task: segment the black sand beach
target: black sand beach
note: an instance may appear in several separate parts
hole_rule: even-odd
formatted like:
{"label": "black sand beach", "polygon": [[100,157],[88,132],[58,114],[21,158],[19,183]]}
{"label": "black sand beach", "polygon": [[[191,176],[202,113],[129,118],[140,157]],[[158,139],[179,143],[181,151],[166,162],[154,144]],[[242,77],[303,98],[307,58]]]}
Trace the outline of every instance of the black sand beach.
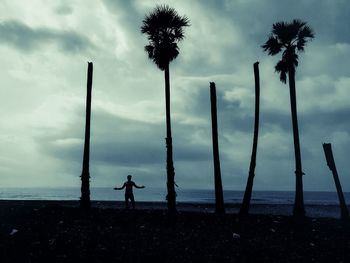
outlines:
{"label": "black sand beach", "polygon": [[308,217],[304,220],[296,220],[291,216],[254,214],[246,218],[240,218],[235,214],[229,213],[220,217],[212,213],[212,206],[184,204],[179,205],[179,214],[175,216],[168,216],[164,203],[138,203],[138,210],[123,210],[122,203],[108,202],[93,202],[93,207],[90,212],[80,211],[77,201],[3,201],[0,204],[0,262],[161,262],[311,262],[350,262],[350,224],[335,218],[312,218]]}

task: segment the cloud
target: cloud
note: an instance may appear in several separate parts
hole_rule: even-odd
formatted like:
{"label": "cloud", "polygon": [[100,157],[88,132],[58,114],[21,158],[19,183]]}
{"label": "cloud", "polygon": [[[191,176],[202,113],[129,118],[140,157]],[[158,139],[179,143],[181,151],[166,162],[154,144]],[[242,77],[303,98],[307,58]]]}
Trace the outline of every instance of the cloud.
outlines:
{"label": "cloud", "polygon": [[[139,32],[144,15],[152,10],[156,4],[170,4],[181,14],[189,17],[192,25],[185,29],[185,38],[180,44],[180,54],[170,67],[171,89],[171,107],[176,180],[182,187],[213,188],[213,176],[209,82],[215,82],[217,89],[219,144],[224,189],[244,190],[251,153],[254,118],[254,86],[253,63],[259,61],[261,85],[260,124],[255,189],[294,190],[295,178],[293,139],[288,85],[282,84],[273,69],[279,56],[271,57],[264,53],[260,46],[267,38],[274,22],[299,18],[307,21],[317,34],[301,56],[296,78],[298,114],[306,190],[333,190],[333,183],[323,155],[321,142],[328,141],[332,143],[340,176],[346,174],[349,143],[349,114],[348,91],[350,74],[347,64],[350,53],[347,20],[350,7],[345,0],[333,1],[300,0],[296,3],[288,0],[190,1],[160,1],[146,0],[116,1],[108,0],[100,1],[88,0],[62,1],[58,4],[35,0],[29,3],[14,0],[0,2],[0,7],[4,14],[0,27],[0,54],[5,66],[0,72],[2,88],[0,107],[2,114],[0,145],[1,185],[18,184],[79,185],[84,136],[86,72],[86,60],[94,62],[91,139],[91,163],[92,185],[108,186],[118,177],[134,172],[150,185],[164,186],[166,171],[164,83],[164,74],[148,59],[144,49],[148,39]],[[344,190],[350,189],[350,180],[344,180]],[[24,162],[16,161],[18,155]],[[82,56],[66,56],[77,53]]]}
{"label": "cloud", "polygon": [[64,4],[60,5],[55,8],[55,12],[60,15],[69,15],[73,13],[73,9],[72,7],[68,5],[62,5]]}
{"label": "cloud", "polygon": [[[91,129],[91,157],[92,161],[100,164],[127,166],[127,167],[159,164],[165,162],[164,124],[127,119],[117,116],[100,109],[96,109],[93,113]],[[53,130],[51,134],[47,132],[38,135],[36,139],[39,149],[52,156],[59,159],[64,159],[68,161],[81,162],[83,146],[83,133],[85,126],[83,121],[85,117],[83,112],[79,110],[75,112],[74,122],[64,127]],[[179,161],[197,161],[210,160],[211,156],[211,149],[192,141],[190,136],[186,139],[186,133],[188,133],[190,128],[186,125],[179,125],[175,123],[178,126],[174,131],[180,139],[174,139],[174,151],[175,159]]]}
{"label": "cloud", "polygon": [[60,31],[47,28],[43,27],[37,28],[33,28],[19,21],[13,20],[7,20],[0,23],[0,43],[4,43],[14,47],[22,51],[27,52],[39,50],[43,45],[52,43],[56,44],[62,51],[69,53],[79,53],[84,52],[93,47],[93,45],[88,38],[73,31]]}

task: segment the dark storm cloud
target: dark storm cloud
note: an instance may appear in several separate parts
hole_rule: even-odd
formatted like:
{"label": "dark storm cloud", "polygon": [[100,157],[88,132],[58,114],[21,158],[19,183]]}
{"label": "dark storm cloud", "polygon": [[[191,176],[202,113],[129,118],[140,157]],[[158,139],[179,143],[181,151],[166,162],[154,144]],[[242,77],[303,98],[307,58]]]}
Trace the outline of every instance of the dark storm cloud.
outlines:
{"label": "dark storm cloud", "polygon": [[243,1],[239,4],[229,1],[223,1],[230,4],[224,5],[218,5],[216,0],[215,4],[211,3],[213,11],[217,5],[219,8],[216,12],[228,14],[231,18],[245,30],[246,35],[260,41],[265,40],[267,34],[271,28],[272,24],[278,21],[286,21],[298,18],[307,21],[316,32],[318,38],[332,42],[349,42],[350,38],[350,28],[342,25],[348,24],[348,15],[350,12],[350,7],[346,0],[340,0],[336,1],[328,0],[321,1],[315,0],[303,0],[296,2],[285,0],[270,0],[266,1]]}
{"label": "dark storm cloud", "polygon": [[233,131],[250,132],[252,131],[254,119],[254,113],[248,111],[241,106],[241,101],[239,100],[229,101],[225,100],[221,94],[219,94],[217,102],[218,104],[218,115],[220,119],[222,128]]}
{"label": "dark storm cloud", "polygon": [[122,24],[124,31],[128,32],[128,36],[136,40],[140,41],[145,38],[141,33],[140,29],[144,15],[144,14],[139,13],[136,7],[136,4],[134,0],[126,1],[103,0],[102,2],[106,7],[110,14],[118,18],[118,19]]}
{"label": "dark storm cloud", "polygon": [[310,130],[319,129],[325,136],[333,131],[350,131],[350,124],[349,120],[350,112],[350,107],[342,108],[335,110],[320,110],[316,112],[315,111],[308,113],[302,115],[301,120],[302,128],[306,130]]}
{"label": "dark storm cloud", "polygon": [[[334,132],[350,131],[350,123],[348,119],[350,115],[350,110],[349,106],[344,108],[334,109],[332,108],[328,109],[320,109],[316,111],[315,110],[308,112],[298,112],[299,131],[302,137],[305,134],[319,134],[321,137],[326,138],[330,136]],[[274,111],[268,110],[262,110],[260,113],[260,127],[263,133],[268,132],[271,127],[278,127],[282,133],[292,133],[292,128],[291,113],[289,112]],[[251,121],[250,126],[247,123],[247,132],[252,131],[253,127],[254,116],[251,116],[247,122]]]}
{"label": "dark storm cloud", "polygon": [[[300,135],[307,133],[312,133],[316,130],[325,137],[330,136],[333,131],[350,131],[350,123],[348,119],[350,115],[350,108],[340,108],[342,109],[330,110],[323,110],[308,112],[298,112],[299,128]],[[290,133],[292,130],[291,112],[280,112],[267,110],[269,111],[260,111],[260,127],[264,132],[268,132],[271,126],[278,127],[283,133]],[[238,129],[244,132],[252,132],[253,128],[254,115],[245,118],[241,118],[238,116],[233,117],[231,123],[244,124],[239,128],[237,124]],[[232,124],[232,129],[235,126]]]}
{"label": "dark storm cloud", "polygon": [[87,37],[83,36],[76,32],[72,31],[60,31],[52,29],[42,27],[38,28],[33,28],[19,21],[13,20],[7,20],[0,23],[0,43],[6,44],[14,47],[22,51],[28,52],[29,51],[38,50],[41,46],[45,44],[54,43],[61,49],[66,52],[73,53],[77,53],[85,51],[93,46]]}
{"label": "dark storm cloud", "polygon": [[[91,162],[107,165],[114,165],[140,167],[139,166],[160,164],[165,162],[165,154],[164,125],[144,122],[140,121],[121,118],[103,111],[95,110],[92,117],[91,132]],[[74,122],[69,128],[58,133],[46,135],[36,139],[42,151],[57,158],[77,162],[81,162],[83,149],[83,134],[84,124],[82,118],[78,121]],[[198,161],[209,160],[211,157],[211,151],[205,147],[192,143],[186,136],[186,131],[190,132],[188,126],[180,124],[181,128],[178,129],[182,131],[177,134],[178,138],[174,142],[174,158],[178,161]]]}
{"label": "dark storm cloud", "polygon": [[[254,116],[254,111],[247,111],[242,105],[242,101],[239,99],[226,100],[224,94],[225,90],[230,89],[233,85],[228,85],[221,82],[216,82],[217,102],[217,106],[218,124],[219,128],[230,133],[236,131],[247,132],[251,132],[253,128]],[[197,91],[189,92],[189,96],[191,97],[190,101],[186,102],[185,110],[188,114],[203,118],[204,119],[211,123],[211,109],[209,87],[209,82],[203,82],[201,86],[195,86],[190,88]],[[211,125],[207,128],[211,129]]]}
{"label": "dark storm cloud", "polygon": [[287,112],[287,113],[268,110],[266,111],[262,111],[260,114],[260,120],[261,126],[266,126],[273,125],[277,126],[283,130],[284,131],[290,131],[291,127],[291,114]]}
{"label": "dark storm cloud", "polygon": [[[293,19],[301,19],[305,21],[314,29],[316,36],[314,43],[310,43],[314,48],[321,45],[323,50],[325,50],[325,45],[340,43],[350,43],[350,27],[346,26],[349,20],[350,7],[345,0],[335,1],[326,0],[324,1],[310,0],[298,1],[298,4],[292,1],[287,0],[251,1],[242,1],[239,3],[232,1],[219,0],[205,3],[206,7],[210,10],[210,14],[224,20],[227,24],[236,28],[239,34],[235,35],[235,32],[229,32],[225,35],[221,35],[220,30],[212,31],[216,28],[209,26],[214,23],[210,20],[197,20],[195,9],[188,12],[192,26],[207,25],[207,31],[203,32],[199,39],[192,39],[187,33],[184,41],[199,41],[196,44],[197,48],[192,50],[191,54],[187,53],[182,55],[191,57],[181,65],[181,72],[185,75],[198,75],[207,76],[211,74],[220,74],[231,73],[236,71],[247,63],[252,63],[256,60],[267,56],[262,51],[261,46],[266,40],[271,31],[273,23],[280,21],[290,21]],[[238,40],[239,45],[220,45],[221,42],[230,37]],[[210,61],[209,57],[213,52],[217,52],[216,58],[220,58],[214,63]],[[206,45],[208,39],[216,39],[217,45]],[[336,73],[337,69],[328,65],[322,66]],[[334,64],[338,64],[340,60],[334,59]],[[319,69],[320,65],[314,65],[314,69]],[[183,60],[182,56],[179,56],[178,62]],[[338,67],[344,72],[346,67]],[[201,47],[205,46],[206,51],[205,53]],[[299,76],[303,76],[304,72],[302,70]],[[310,46],[306,46],[307,53]],[[194,17],[190,16],[193,11]],[[306,55],[302,53],[301,58]],[[340,64],[344,64],[341,59]]]}

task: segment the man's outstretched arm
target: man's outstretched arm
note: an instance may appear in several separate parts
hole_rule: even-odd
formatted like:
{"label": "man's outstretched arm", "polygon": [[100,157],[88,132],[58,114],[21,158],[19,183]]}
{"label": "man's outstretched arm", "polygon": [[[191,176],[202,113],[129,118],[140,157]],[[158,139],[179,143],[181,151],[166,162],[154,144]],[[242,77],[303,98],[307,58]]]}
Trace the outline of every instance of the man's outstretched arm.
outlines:
{"label": "man's outstretched arm", "polygon": [[133,186],[136,188],[145,188],[145,186],[137,186],[134,182]]}
{"label": "man's outstretched arm", "polygon": [[121,190],[125,188],[126,186],[125,182],[122,187],[118,187],[112,188],[115,190]]}

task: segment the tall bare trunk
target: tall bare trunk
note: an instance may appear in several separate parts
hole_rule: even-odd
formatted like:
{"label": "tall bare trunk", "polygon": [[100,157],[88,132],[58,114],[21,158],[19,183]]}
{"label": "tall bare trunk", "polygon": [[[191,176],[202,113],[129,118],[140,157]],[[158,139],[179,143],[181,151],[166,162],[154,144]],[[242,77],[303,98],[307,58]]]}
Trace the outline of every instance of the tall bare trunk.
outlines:
{"label": "tall bare trunk", "polygon": [[92,85],[93,67],[93,63],[89,61],[88,65],[87,82],[87,86],[86,109],[86,116],[85,135],[84,148],[83,163],[81,179],[82,183],[81,185],[81,189],[80,208],[90,208],[91,205],[90,200],[90,189],[89,182],[90,178],[89,169],[89,163],[90,141],[90,130],[91,108],[91,97]]}
{"label": "tall bare trunk", "polygon": [[303,183],[302,178],[303,174],[302,169],[301,156],[299,136],[298,122],[297,115],[296,95],[295,80],[295,72],[294,68],[289,69],[288,75],[290,91],[290,95],[291,111],[292,118],[293,136],[294,140],[295,162],[295,167],[296,184],[295,199],[293,211],[293,216],[303,217],[305,214],[304,204],[303,191]]}
{"label": "tall bare trunk", "polygon": [[250,203],[251,199],[253,184],[254,179],[255,175],[256,159],[258,139],[259,125],[259,111],[260,91],[259,68],[259,66],[258,68],[259,62],[255,62],[254,65],[255,87],[255,114],[254,131],[252,151],[251,160],[249,169],[249,173],[246,187],[242,204],[240,210],[240,214],[243,215],[247,215],[249,212]]}
{"label": "tall bare trunk", "polygon": [[169,67],[169,63],[164,71],[165,75],[165,83],[166,117],[166,136],[167,160],[166,158],[167,166],[167,203],[169,212],[176,212],[176,201],[175,182],[174,178],[175,174],[173,162],[173,148],[172,143],[171,126],[170,103],[170,86]]}
{"label": "tall bare trunk", "polygon": [[218,137],[217,120],[216,91],[215,83],[211,81],[210,86],[211,111],[212,123],[212,135],[213,149],[214,171],[215,192],[216,204],[216,213],[221,214],[225,213],[223,196],[223,192],[221,176],[220,161],[219,152]]}
{"label": "tall bare trunk", "polygon": [[334,159],[332,151],[331,144],[329,143],[324,143],[323,146],[327,164],[332,172],[335,183],[338,196],[340,205],[341,213],[341,218],[346,220],[349,216],[349,212],[347,207],[346,204],[342,189],[339,178]]}

